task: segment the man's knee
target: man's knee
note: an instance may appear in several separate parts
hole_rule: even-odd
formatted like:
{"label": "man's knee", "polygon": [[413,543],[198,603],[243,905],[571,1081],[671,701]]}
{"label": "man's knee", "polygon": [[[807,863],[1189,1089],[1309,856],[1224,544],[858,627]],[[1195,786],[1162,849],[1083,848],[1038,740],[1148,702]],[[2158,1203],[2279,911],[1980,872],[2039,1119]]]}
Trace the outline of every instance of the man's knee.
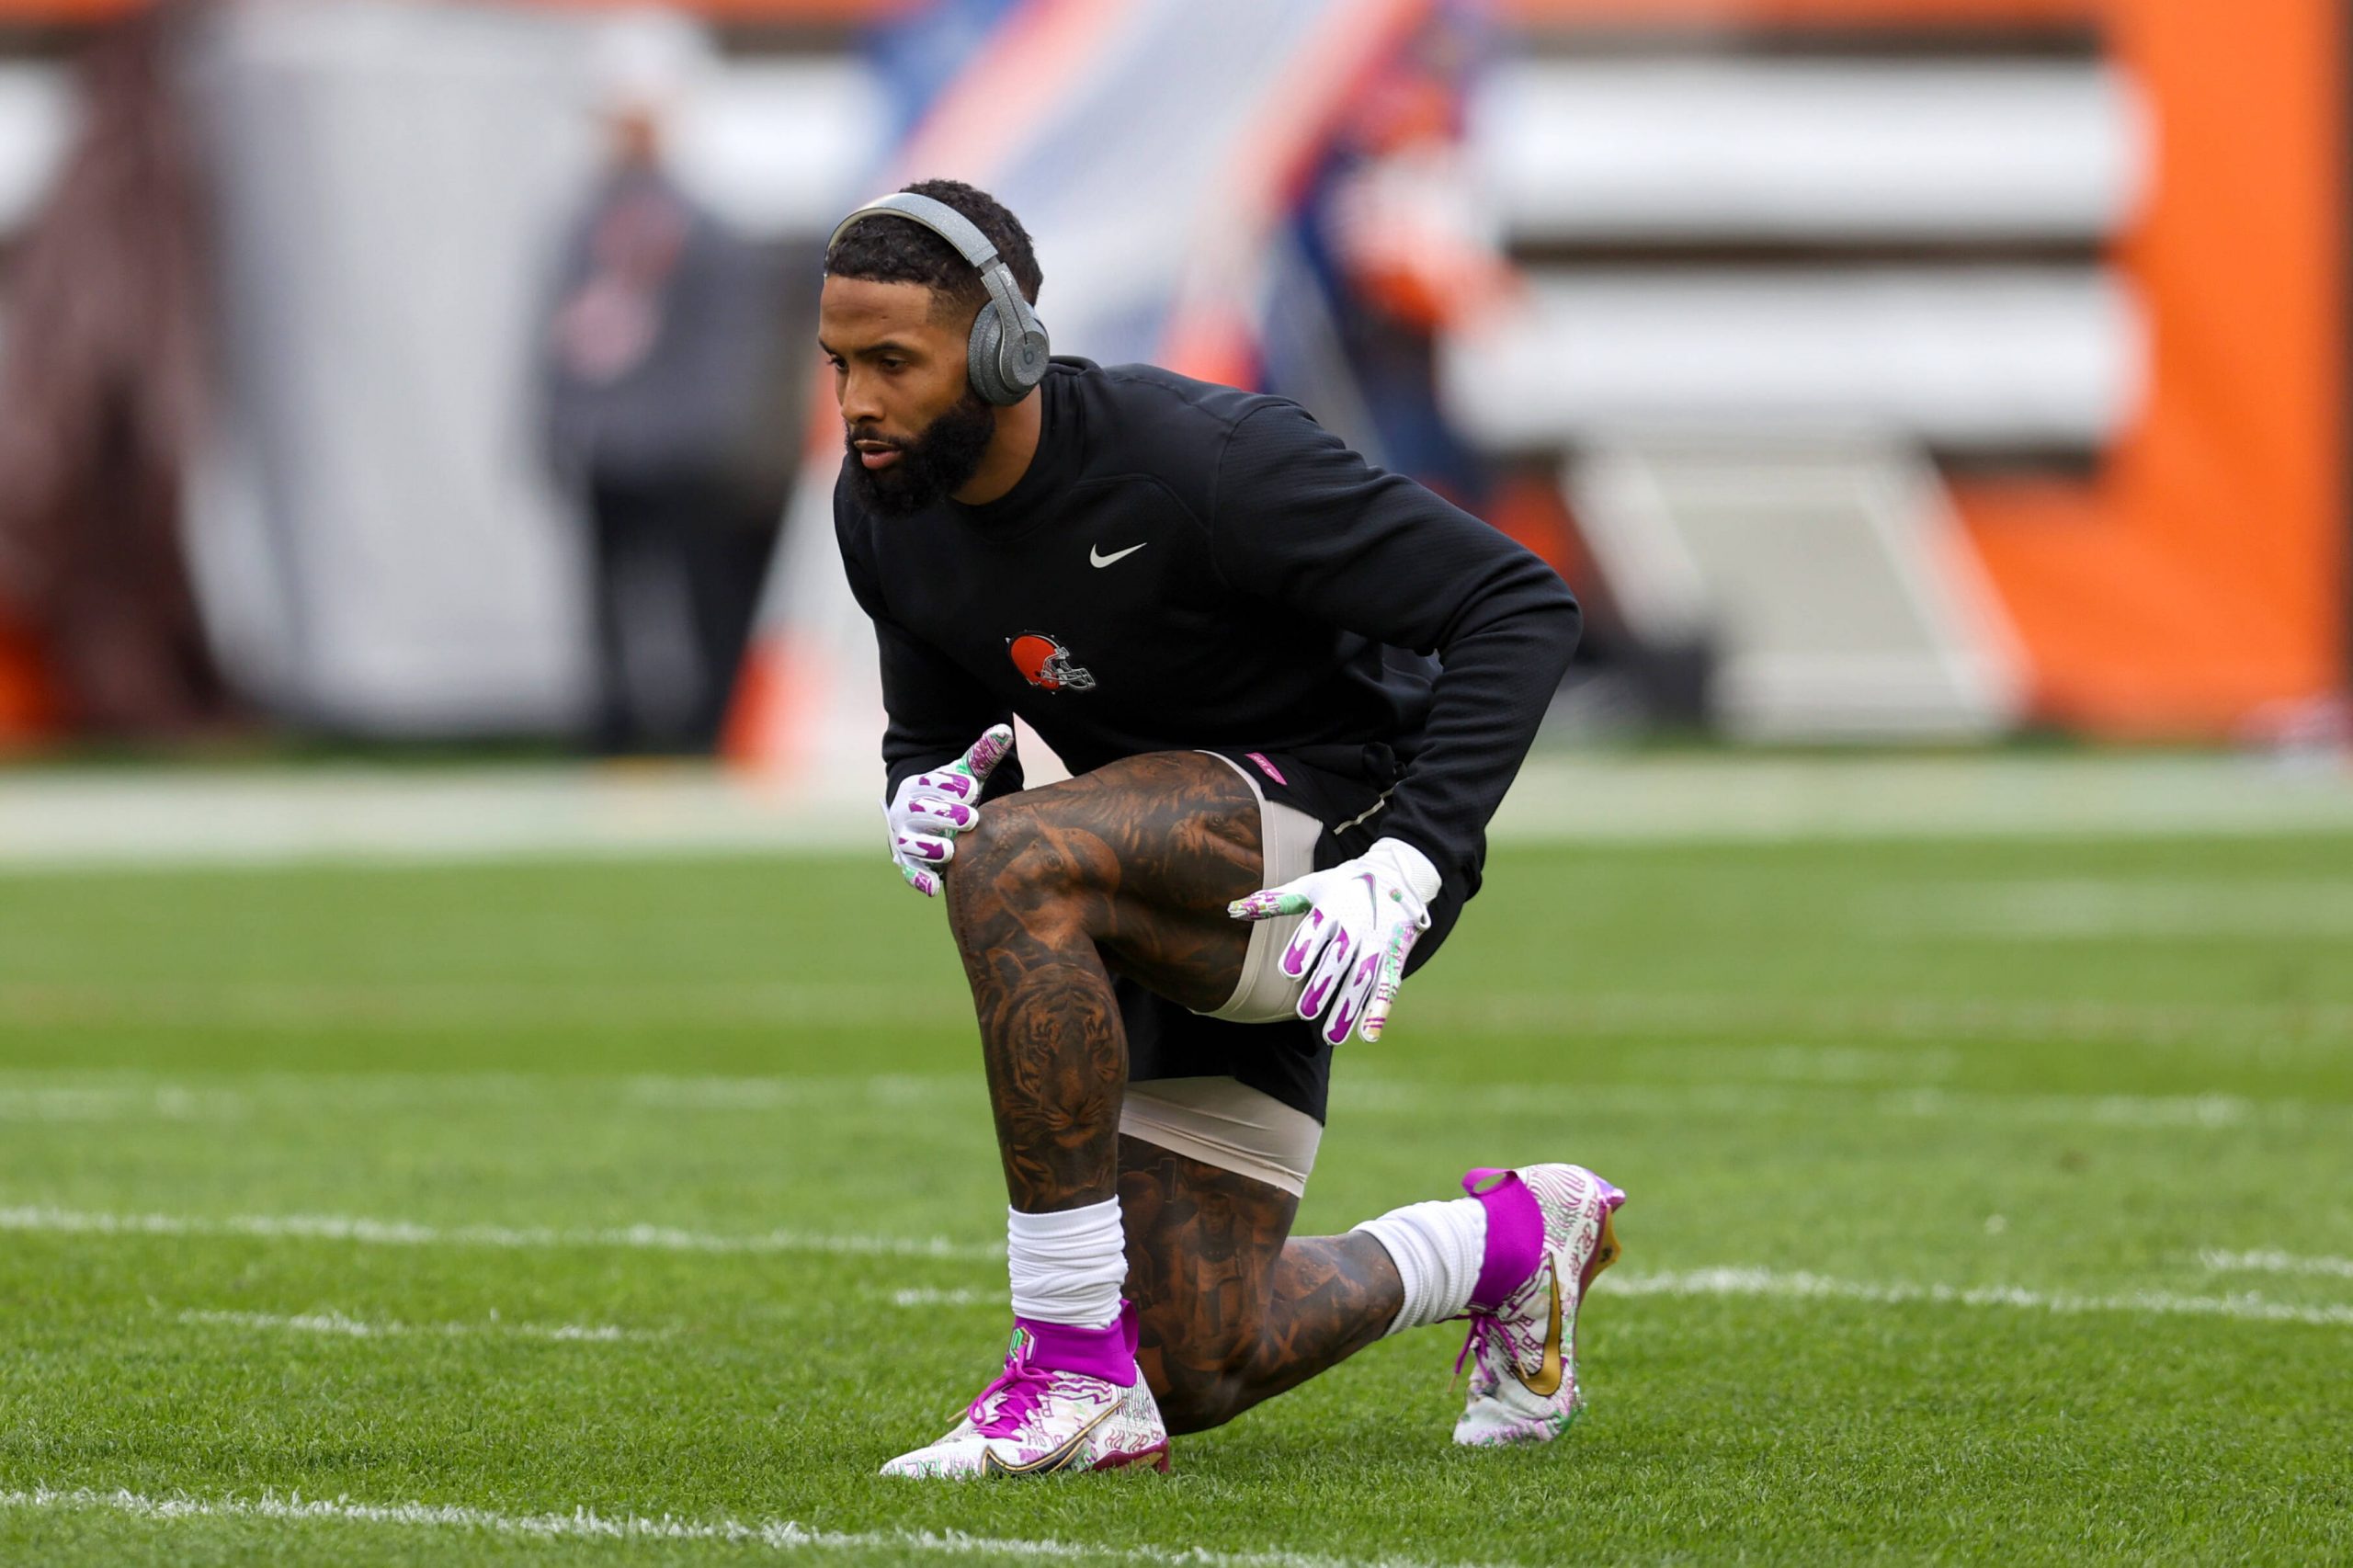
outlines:
{"label": "man's knee", "polygon": [[1199,1346],[1188,1346],[1184,1354],[1163,1353],[1141,1358],[1165,1426],[1175,1434],[1201,1431],[1224,1424],[1250,1403],[1244,1396],[1249,1381],[1243,1347],[1233,1346],[1232,1354],[1201,1358]]}
{"label": "man's knee", "polygon": [[1071,828],[1049,800],[1022,795],[991,802],[981,810],[976,825],[958,836],[955,857],[944,880],[951,911],[970,908],[983,901],[1012,902],[1025,906],[1058,900],[1081,898],[1115,882],[1115,874],[1106,869],[1109,851],[1093,835]]}
{"label": "man's knee", "polygon": [[1165,1389],[1154,1391],[1165,1426],[1176,1436],[1211,1429],[1224,1424],[1245,1407],[1239,1397],[1240,1381],[1235,1378],[1201,1379],[1188,1376],[1182,1381],[1172,1381]]}

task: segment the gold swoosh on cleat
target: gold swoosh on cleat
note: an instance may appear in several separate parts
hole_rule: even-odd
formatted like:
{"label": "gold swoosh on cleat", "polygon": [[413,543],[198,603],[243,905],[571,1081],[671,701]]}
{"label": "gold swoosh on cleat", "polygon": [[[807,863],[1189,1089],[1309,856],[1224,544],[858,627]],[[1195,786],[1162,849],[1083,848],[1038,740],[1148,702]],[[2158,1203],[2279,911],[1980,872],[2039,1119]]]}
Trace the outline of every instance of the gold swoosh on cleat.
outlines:
{"label": "gold swoosh on cleat", "polygon": [[1532,1378],[1520,1371],[1515,1358],[1514,1374],[1529,1392],[1540,1398],[1551,1398],[1557,1394],[1563,1381],[1561,1291],[1557,1266],[1548,1257],[1547,1267],[1551,1270],[1549,1323],[1540,1369]]}
{"label": "gold swoosh on cleat", "polygon": [[983,1447],[982,1470],[984,1474],[1005,1476],[1026,1476],[1055,1473],[1067,1468],[1075,1460],[1089,1436],[1119,1408],[1117,1401],[1097,1414],[1062,1445],[1037,1459],[1017,1465],[1009,1463],[999,1458],[993,1449]]}

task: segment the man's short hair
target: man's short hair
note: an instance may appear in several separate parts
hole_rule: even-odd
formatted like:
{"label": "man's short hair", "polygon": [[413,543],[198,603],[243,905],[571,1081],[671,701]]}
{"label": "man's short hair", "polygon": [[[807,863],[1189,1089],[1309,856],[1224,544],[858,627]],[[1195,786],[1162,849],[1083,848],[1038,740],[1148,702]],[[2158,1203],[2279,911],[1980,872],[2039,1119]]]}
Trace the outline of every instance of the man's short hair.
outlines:
{"label": "man's short hair", "polygon": [[[936,310],[952,305],[965,314],[976,314],[988,297],[979,273],[947,239],[913,221],[888,213],[860,218],[827,252],[826,275],[866,280],[920,283],[937,291]],[[988,194],[960,181],[935,178],[904,186],[903,190],[940,201],[969,219],[995,247],[1024,297],[1034,306],[1043,279],[1027,233],[1017,219]]]}

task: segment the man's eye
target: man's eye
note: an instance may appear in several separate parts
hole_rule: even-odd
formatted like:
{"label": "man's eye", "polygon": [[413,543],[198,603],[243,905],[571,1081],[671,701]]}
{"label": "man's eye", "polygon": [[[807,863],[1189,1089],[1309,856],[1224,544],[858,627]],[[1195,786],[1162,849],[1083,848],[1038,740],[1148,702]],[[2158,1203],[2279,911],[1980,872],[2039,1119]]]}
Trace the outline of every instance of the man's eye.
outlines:
{"label": "man's eye", "polygon": [[906,362],[904,358],[893,357],[885,357],[878,362],[887,370],[895,372],[905,368]]}

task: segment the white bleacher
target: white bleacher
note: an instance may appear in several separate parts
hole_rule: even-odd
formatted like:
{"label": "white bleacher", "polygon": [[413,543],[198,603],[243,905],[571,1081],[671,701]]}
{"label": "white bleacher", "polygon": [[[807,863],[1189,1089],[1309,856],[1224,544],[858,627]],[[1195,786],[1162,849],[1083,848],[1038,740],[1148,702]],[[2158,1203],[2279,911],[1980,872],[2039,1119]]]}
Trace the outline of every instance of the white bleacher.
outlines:
{"label": "white bleacher", "polygon": [[1521,304],[1478,334],[1453,340],[1441,362],[1448,406],[1484,440],[1502,448],[1553,447],[1634,432],[1758,437],[1887,435],[1946,449],[2097,449],[2136,414],[2145,379],[2146,328],[2133,293],[2117,276],[2097,267],[1556,268],[1537,272]]}
{"label": "white bleacher", "polygon": [[1520,238],[1545,241],[1755,239],[2097,239],[2126,222],[2144,197],[2148,177],[2146,108],[2127,75],[2097,62],[1946,62],[1603,59],[1518,61],[1497,71],[1474,105],[1473,130],[1509,228]]}
{"label": "white bleacher", "polygon": [[2100,247],[2133,221],[2155,176],[2152,113],[2130,76],[2100,60],[1799,59],[1777,55],[1614,55],[1518,60],[1495,74],[1472,109],[1473,133],[1507,239],[1529,261],[1521,297],[1443,348],[1440,390],[1461,427],[1499,453],[1558,452],[1564,494],[1631,631],[1662,647],[1707,647],[1714,658],[1713,714],[1732,733],[1780,740],[1959,735],[1995,732],[2016,721],[2024,687],[2017,653],[1929,454],[2099,453],[2138,415],[2150,371],[2149,325],[2130,281],[2105,262]]}

